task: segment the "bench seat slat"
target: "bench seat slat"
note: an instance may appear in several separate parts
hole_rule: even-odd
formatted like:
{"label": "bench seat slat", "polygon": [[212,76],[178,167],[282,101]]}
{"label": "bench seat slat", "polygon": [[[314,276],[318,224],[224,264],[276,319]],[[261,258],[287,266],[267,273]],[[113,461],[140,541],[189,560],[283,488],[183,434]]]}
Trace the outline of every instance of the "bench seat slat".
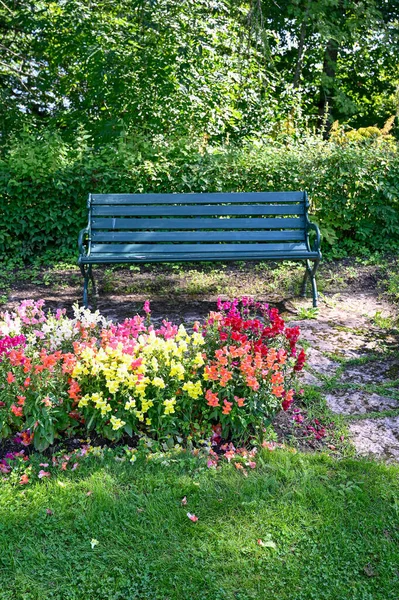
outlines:
{"label": "bench seat slat", "polygon": [[100,229],[119,230],[119,229],[138,230],[191,230],[212,229],[216,230],[221,229],[236,229],[240,230],[249,229],[293,229],[295,228],[304,229],[305,223],[303,217],[295,218],[201,218],[192,219],[172,218],[167,219],[159,218],[104,218],[94,217],[92,220],[92,230]]}
{"label": "bench seat slat", "polygon": [[215,257],[220,252],[226,253],[245,252],[253,252],[257,253],[268,252],[284,252],[289,253],[299,251],[307,251],[305,243],[256,243],[250,244],[246,243],[238,244],[232,244],[228,243],[222,244],[217,243],[213,244],[200,243],[196,244],[151,244],[147,243],[135,244],[114,244],[92,244],[91,249],[91,255],[98,254],[149,254],[156,253],[177,254],[184,253],[201,255],[204,253],[214,253]]}
{"label": "bench seat slat", "polygon": [[121,205],[125,204],[129,205],[140,204],[174,204],[179,203],[183,204],[236,203],[243,203],[247,202],[256,203],[270,203],[275,202],[280,203],[299,202],[304,200],[304,192],[264,192],[236,193],[210,193],[168,194],[92,194],[92,201],[93,205]]}
{"label": "bench seat slat", "polygon": [[183,206],[181,205],[165,206],[93,206],[92,211],[93,216],[162,216],[166,217],[183,216],[229,215],[300,215],[304,214],[304,208],[303,204],[293,205],[202,205]]}
{"label": "bench seat slat", "polygon": [[261,259],[278,260],[294,260],[315,259],[319,258],[319,252],[292,252],[288,254],[285,252],[247,252],[225,253],[220,250],[216,253],[170,254],[166,253],[158,254],[122,254],[116,257],[116,254],[95,254],[88,257],[82,257],[81,264],[126,263],[165,262],[206,261],[214,261],[263,260]]}
{"label": "bench seat slat", "polygon": [[251,241],[305,241],[305,232],[300,230],[285,231],[216,231],[184,232],[180,231],[170,232],[155,232],[151,231],[143,232],[121,231],[116,232],[108,231],[93,231],[91,236],[92,242],[199,242],[211,242],[236,241],[240,242]]}

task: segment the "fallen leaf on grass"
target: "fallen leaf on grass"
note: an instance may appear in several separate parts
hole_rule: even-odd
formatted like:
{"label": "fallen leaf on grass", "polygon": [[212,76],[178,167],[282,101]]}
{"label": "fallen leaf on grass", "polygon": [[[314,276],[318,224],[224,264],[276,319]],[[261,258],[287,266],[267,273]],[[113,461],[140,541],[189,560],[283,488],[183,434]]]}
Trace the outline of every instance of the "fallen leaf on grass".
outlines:
{"label": "fallen leaf on grass", "polygon": [[86,496],[91,496],[93,492],[92,491],[88,491],[86,494]]}
{"label": "fallen leaf on grass", "polygon": [[198,517],[194,514],[192,514],[188,512],[187,515],[187,516],[192,522],[196,522],[198,521]]}
{"label": "fallen leaf on grass", "polygon": [[187,499],[186,496],[184,496],[181,501],[181,503],[184,507],[187,503]]}
{"label": "fallen leaf on grass", "polygon": [[265,547],[275,549],[277,548],[276,543],[271,540],[262,541],[261,539],[258,539],[256,543],[262,547]]}
{"label": "fallen leaf on grass", "polygon": [[99,543],[99,541],[98,540],[93,538],[90,543],[91,543],[91,548],[94,549]]}
{"label": "fallen leaf on grass", "polygon": [[46,509],[46,514],[51,516],[52,514],[53,516],[53,511],[50,509]]}

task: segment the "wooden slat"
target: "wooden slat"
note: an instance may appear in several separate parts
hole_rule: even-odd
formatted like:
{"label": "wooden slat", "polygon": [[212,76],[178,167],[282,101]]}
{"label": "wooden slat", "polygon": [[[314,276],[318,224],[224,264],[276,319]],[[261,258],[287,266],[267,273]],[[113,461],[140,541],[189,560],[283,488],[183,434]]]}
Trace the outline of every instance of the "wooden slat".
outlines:
{"label": "wooden slat", "polygon": [[299,202],[304,201],[304,192],[255,192],[247,193],[201,193],[179,194],[92,194],[92,204],[96,205],[145,204],[206,204],[217,203],[269,203],[276,202],[280,203]]}
{"label": "wooden slat", "polygon": [[292,260],[319,259],[319,254],[316,252],[309,252],[304,250],[293,252],[282,251],[278,252],[264,251],[260,252],[246,252],[226,253],[222,252],[204,253],[170,254],[166,253],[158,254],[122,254],[118,255],[112,254],[96,254],[80,258],[81,264],[124,263],[168,262],[221,261],[254,260],[270,259],[271,260]]}
{"label": "wooden slat", "polygon": [[169,232],[156,232],[150,231],[144,232],[122,231],[115,232],[109,231],[93,231],[91,236],[92,242],[196,242],[210,242],[237,241],[241,242],[250,241],[256,242],[269,241],[300,241],[305,239],[305,234],[303,230],[292,230],[290,231],[209,231],[185,232],[181,231]]}
{"label": "wooden slat", "polygon": [[98,218],[94,217],[92,220],[92,229],[102,229],[117,230],[121,229],[136,230],[190,230],[213,229],[217,230],[222,229],[291,229],[295,228],[304,229],[304,218],[218,218],[175,219],[173,218],[168,219],[156,218],[151,219],[129,218]]}
{"label": "wooden slat", "polygon": [[166,216],[196,216],[219,215],[299,215],[304,214],[304,204],[291,205],[213,205],[171,206],[94,206],[92,209],[92,216]]}
{"label": "wooden slat", "polygon": [[118,254],[145,255],[154,253],[157,254],[178,254],[182,253],[199,255],[213,252],[216,256],[219,252],[227,253],[244,252],[285,252],[287,253],[306,250],[305,243],[277,243],[249,244],[247,243],[239,244],[159,244],[91,244],[91,254]]}

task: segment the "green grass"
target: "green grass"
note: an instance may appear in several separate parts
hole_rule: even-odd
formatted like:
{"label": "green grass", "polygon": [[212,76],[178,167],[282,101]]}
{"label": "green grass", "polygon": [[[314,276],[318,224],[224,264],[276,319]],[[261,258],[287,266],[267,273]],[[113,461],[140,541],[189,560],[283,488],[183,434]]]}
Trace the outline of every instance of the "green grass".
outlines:
{"label": "green grass", "polygon": [[[34,483],[24,489],[2,482],[0,499],[0,599],[5,600],[134,600],[248,600],[252,599],[295,600],[397,600],[399,593],[399,467],[349,459],[335,461],[325,455],[294,454],[284,451],[264,452],[257,459],[258,467],[246,477],[227,464],[219,471],[210,470],[191,456],[145,463],[140,460],[133,464],[90,458],[74,473],[60,475],[58,479]],[[275,549],[258,545],[257,539],[274,542]],[[187,511],[195,513],[200,520],[193,524],[186,516]],[[100,542],[93,550],[90,543],[94,537]],[[181,506],[182,496],[187,496],[188,506]]]}

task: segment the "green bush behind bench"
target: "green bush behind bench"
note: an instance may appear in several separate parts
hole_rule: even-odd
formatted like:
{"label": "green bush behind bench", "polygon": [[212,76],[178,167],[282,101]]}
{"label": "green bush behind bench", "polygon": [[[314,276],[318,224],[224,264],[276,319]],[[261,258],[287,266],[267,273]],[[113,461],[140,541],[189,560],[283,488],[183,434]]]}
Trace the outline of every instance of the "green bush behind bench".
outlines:
{"label": "green bush behind bench", "polygon": [[229,145],[210,147],[202,140],[161,140],[149,142],[137,136],[123,137],[117,144],[94,148],[88,136],[81,132],[73,142],[64,142],[58,134],[47,133],[39,137],[29,133],[11,142],[0,160],[0,258],[18,257],[28,261],[32,256],[44,255],[56,258],[75,253],[78,230],[85,225],[87,192],[185,192],[307,190],[312,204],[312,217],[321,227],[325,251],[330,249],[330,256],[365,253],[377,249],[389,251],[399,247],[399,157],[397,144],[378,141],[336,143],[310,137],[280,145],[275,142],[249,142],[239,148]]}

